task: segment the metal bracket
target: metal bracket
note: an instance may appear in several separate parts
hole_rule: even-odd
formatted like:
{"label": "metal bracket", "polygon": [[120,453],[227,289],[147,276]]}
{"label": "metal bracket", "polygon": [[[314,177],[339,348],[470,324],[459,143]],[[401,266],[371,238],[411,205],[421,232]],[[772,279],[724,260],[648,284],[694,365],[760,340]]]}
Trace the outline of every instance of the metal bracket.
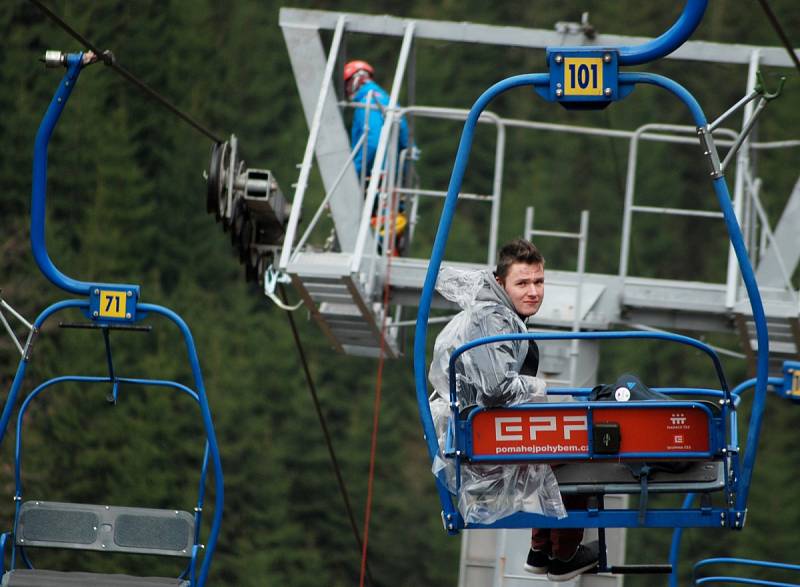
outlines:
{"label": "metal bracket", "polygon": [[744,141],[752,130],[759,116],[768,102],[775,99],[781,95],[786,79],[785,75],[780,77],[776,90],[772,92],[767,91],[762,73],[759,69],[756,73],[756,82],[754,90],[740,100],[708,126],[708,133],[714,130],[726,119],[744,105],[757,98],[758,102],[750,118],[745,122],[744,126],[722,162],[720,171],[723,173],[735,156]]}
{"label": "metal bracket", "polygon": [[287,311],[294,311],[298,309],[303,305],[303,300],[292,306],[286,304],[276,295],[275,291],[278,283],[288,284],[292,282],[289,276],[282,272],[274,269],[270,264],[265,271],[264,280],[264,294],[280,308]]}
{"label": "metal bracket", "polygon": [[28,361],[31,359],[34,343],[40,331],[37,327],[33,327],[29,333],[24,349],[24,354],[23,356],[24,360]]}
{"label": "metal bracket", "polygon": [[[14,332],[7,320],[0,310],[0,320],[17,348],[22,356],[25,357],[26,353],[17,336]],[[0,296],[0,309],[5,309],[21,322],[22,322],[29,332],[35,328],[17,312],[4,300]]]}
{"label": "metal bracket", "polygon": [[768,92],[765,87],[764,76],[759,69],[756,73],[756,80],[755,91],[759,93],[765,100],[770,101],[780,96],[786,81],[786,76],[779,76],[777,89],[773,92]]}
{"label": "metal bracket", "polygon": [[720,164],[718,153],[714,143],[710,126],[698,127],[697,132],[701,145],[703,149],[703,153],[709,163],[710,175],[712,179],[716,179],[724,175],[724,166]]}

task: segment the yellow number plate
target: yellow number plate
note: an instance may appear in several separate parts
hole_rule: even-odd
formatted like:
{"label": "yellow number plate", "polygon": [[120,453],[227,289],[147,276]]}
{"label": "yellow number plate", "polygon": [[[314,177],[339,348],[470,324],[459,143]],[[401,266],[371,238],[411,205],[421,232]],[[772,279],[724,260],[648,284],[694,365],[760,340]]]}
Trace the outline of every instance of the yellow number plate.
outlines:
{"label": "yellow number plate", "polygon": [[603,63],[602,58],[564,58],[564,93],[566,96],[575,95],[603,95]]}
{"label": "yellow number plate", "polygon": [[122,318],[126,318],[126,306],[127,300],[125,291],[101,290],[99,297],[99,317]]}
{"label": "yellow number plate", "polygon": [[800,396],[800,370],[791,371],[792,375],[792,387],[790,391],[791,395]]}

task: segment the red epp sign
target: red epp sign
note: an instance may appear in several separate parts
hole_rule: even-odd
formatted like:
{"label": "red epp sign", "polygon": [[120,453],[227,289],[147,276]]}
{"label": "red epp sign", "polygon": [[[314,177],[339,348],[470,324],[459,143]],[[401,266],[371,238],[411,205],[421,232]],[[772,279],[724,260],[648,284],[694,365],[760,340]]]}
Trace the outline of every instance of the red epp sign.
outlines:
{"label": "red epp sign", "polygon": [[562,409],[547,408],[486,410],[476,414],[472,421],[472,456],[506,456],[510,458],[534,456],[589,456],[588,414],[591,409],[593,423],[613,422],[619,425],[621,439],[619,457],[624,458],[627,453],[686,453],[709,452],[709,413],[697,406],[657,407],[620,406],[613,404],[607,407],[592,406]]}

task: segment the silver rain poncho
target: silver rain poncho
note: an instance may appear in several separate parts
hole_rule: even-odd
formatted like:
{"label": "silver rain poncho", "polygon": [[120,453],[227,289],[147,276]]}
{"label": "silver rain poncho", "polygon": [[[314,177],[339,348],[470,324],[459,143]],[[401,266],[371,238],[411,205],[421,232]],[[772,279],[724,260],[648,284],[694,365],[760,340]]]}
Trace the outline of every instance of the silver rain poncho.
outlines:
{"label": "silver rain poncho", "polygon": [[[467,271],[446,267],[439,272],[436,288],[445,298],[458,304],[463,309],[445,327],[436,339],[429,377],[434,390],[430,397],[430,405],[439,443],[439,451],[431,469],[455,495],[455,465],[453,459],[445,459],[443,455],[448,419],[451,414],[449,406],[449,360],[453,351],[467,342],[492,335],[527,332],[526,326],[514,310],[511,300],[489,270]],[[461,467],[461,486],[458,498],[459,511],[467,523],[491,523],[519,511],[561,518],[566,516],[555,476],[549,466],[541,464],[501,465],[490,464],[466,465]],[[528,341],[520,340],[482,345],[464,353],[459,357],[456,368],[456,386],[459,410],[472,406],[493,407],[546,401],[546,389],[543,379],[519,374],[528,349]]]}

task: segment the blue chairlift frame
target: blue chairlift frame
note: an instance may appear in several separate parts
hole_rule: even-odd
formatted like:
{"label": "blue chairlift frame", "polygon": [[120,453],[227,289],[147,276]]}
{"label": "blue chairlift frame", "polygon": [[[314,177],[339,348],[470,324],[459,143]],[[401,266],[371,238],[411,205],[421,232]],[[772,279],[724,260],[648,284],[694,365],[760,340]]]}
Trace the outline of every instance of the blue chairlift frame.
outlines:
{"label": "blue chairlift frame", "polygon": [[[737,529],[743,526],[763,413],[767,383],[769,342],[763,304],[744,242],[710,135],[707,119],[700,105],[690,92],[672,79],[657,74],[620,72],[617,77],[618,95],[611,98],[622,99],[638,85],[653,85],[671,93],[686,106],[698,130],[699,137],[711,167],[712,186],[723,214],[728,235],[736,256],[751,306],[758,346],[756,387],[745,454],[740,458],[737,447],[732,446],[733,465],[739,470],[727,492],[726,505],[713,516],[708,508],[649,511],[643,524],[639,523],[635,511],[570,511],[568,517],[561,520],[530,514],[515,514],[490,525],[466,526],[455,506],[451,495],[443,482],[436,477],[436,484],[442,505],[443,521],[449,534],[467,527],[492,528],[556,527],[685,527],[724,526]],[[419,409],[429,456],[433,461],[439,449],[428,400],[427,363],[426,352],[428,323],[433,296],[479,116],[495,97],[513,88],[532,87],[545,99],[550,99],[550,74],[534,74],[516,75],[494,84],[477,99],[465,122],[432,251],[420,300],[415,332],[414,353],[415,384]],[[613,47],[602,50],[616,53],[618,65],[636,65],[662,57],[680,46],[692,33],[700,21],[707,5],[707,0],[687,0],[682,15],[672,27],[657,39],[637,47]],[[588,333],[577,333],[565,337],[585,338]],[[491,340],[480,340],[469,344],[484,344]],[[592,54],[596,54],[598,48],[591,48]]]}
{"label": "blue chairlift frame", "polygon": [[[58,269],[48,255],[45,239],[45,222],[47,171],[47,155],[49,140],[84,65],[84,53],[72,53],[65,56],[66,73],[62,79],[39,126],[34,149],[31,220],[31,243],[35,260],[42,273],[56,286],[72,294],[84,296],[84,300],[70,299],[54,303],[42,312],[35,320],[0,418],[0,445],[4,438],[23,383],[27,366],[31,359],[33,343],[46,320],[57,313],[71,309],[78,309],[104,333],[109,372],[109,377],[67,376],[51,379],[39,385],[26,399],[21,410],[25,409],[33,397],[51,385],[65,381],[104,382],[112,384],[112,394],[115,400],[121,384],[135,384],[171,387],[187,393],[198,402],[207,443],[202,467],[195,532],[199,532],[200,511],[204,500],[206,480],[209,462],[213,471],[214,485],[214,510],[207,539],[204,548],[196,542],[192,558],[193,563],[203,549],[202,563],[197,573],[192,563],[190,582],[191,587],[202,587],[206,585],[220,530],[224,505],[224,484],[220,453],[193,336],[187,324],[178,314],[163,306],[139,302],[140,289],[138,285],[83,282],[70,278]],[[118,325],[131,326],[150,315],[158,315],[174,323],[178,328],[183,338],[193,378],[193,389],[177,382],[153,379],[139,379],[116,377],[107,330]],[[104,316],[99,306],[100,298],[104,294],[113,297],[119,295],[125,311],[120,315],[108,314]],[[18,447],[15,458],[19,467],[21,446]],[[21,491],[19,476],[17,470],[17,491]]]}

